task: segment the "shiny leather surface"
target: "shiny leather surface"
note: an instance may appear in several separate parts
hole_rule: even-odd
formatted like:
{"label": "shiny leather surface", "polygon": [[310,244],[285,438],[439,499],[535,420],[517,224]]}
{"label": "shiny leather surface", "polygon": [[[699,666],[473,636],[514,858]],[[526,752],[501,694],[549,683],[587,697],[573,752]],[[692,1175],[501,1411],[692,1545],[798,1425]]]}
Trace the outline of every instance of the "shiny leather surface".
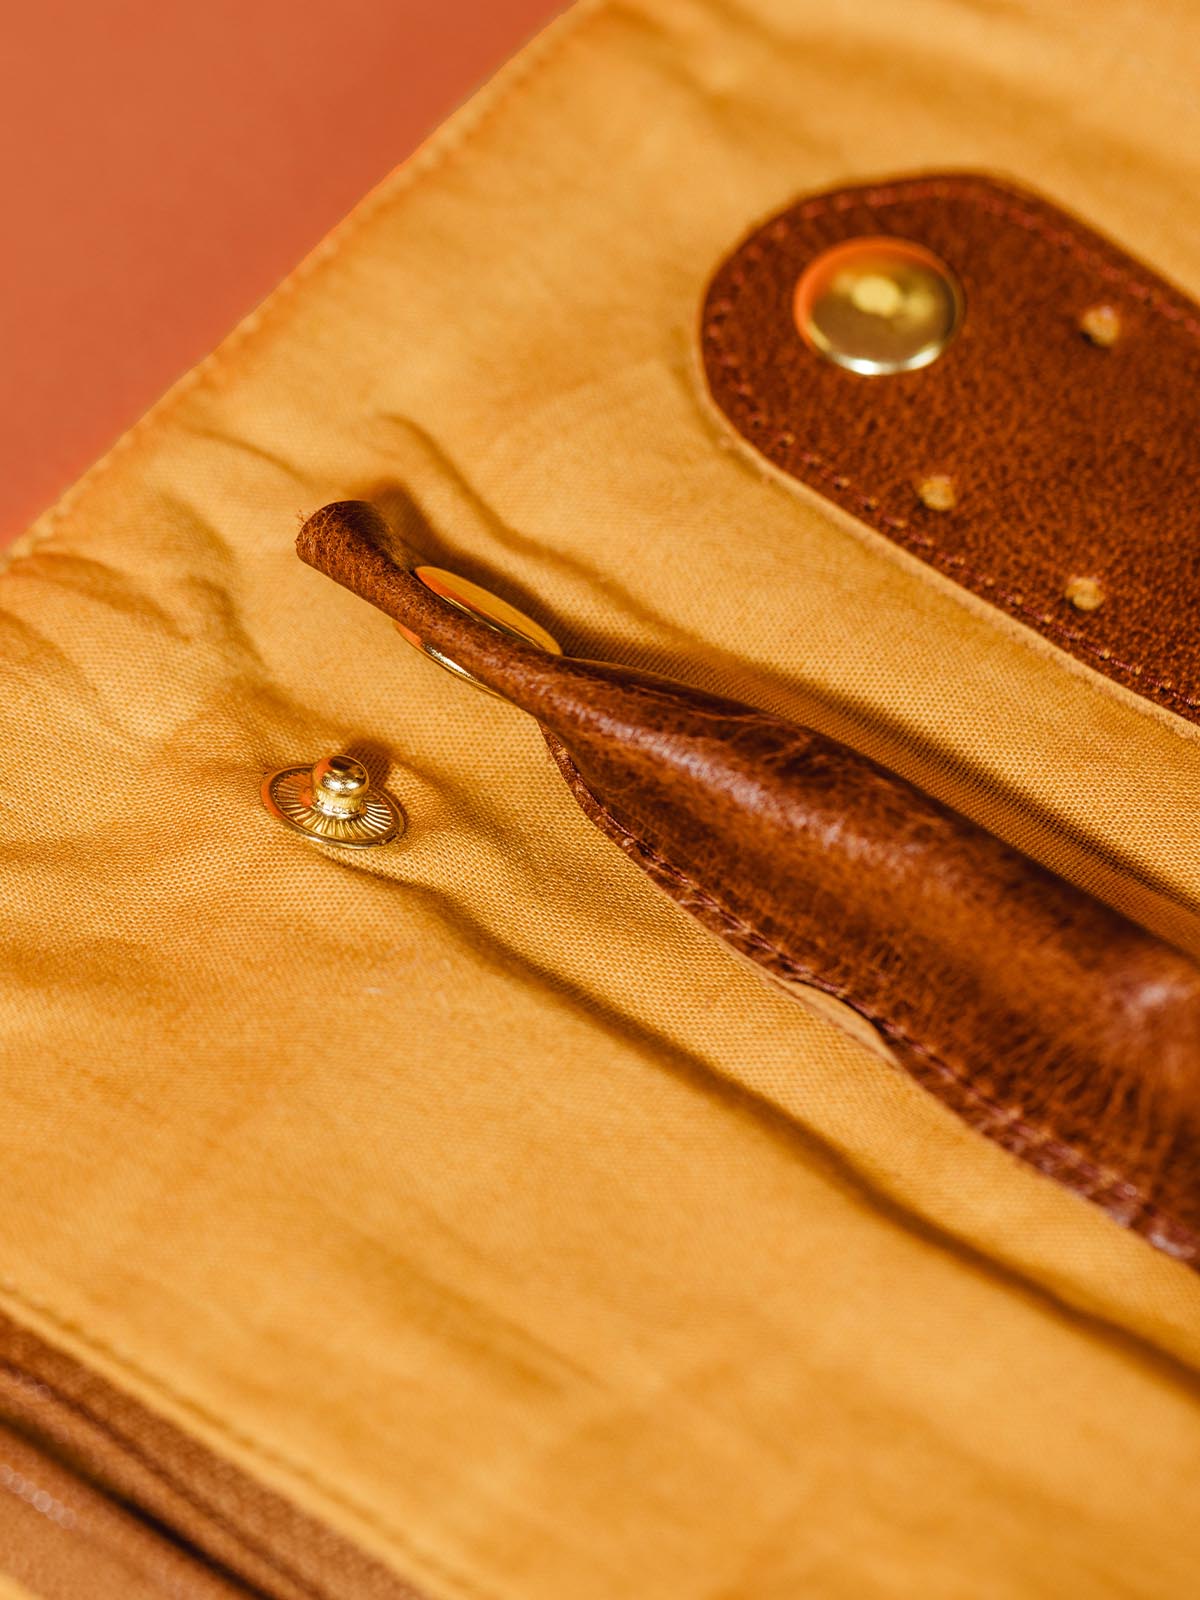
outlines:
{"label": "shiny leather surface", "polygon": [[444,605],[403,566],[408,559],[378,512],[363,501],[326,506],[306,523],[297,542],[300,557],[418,633],[540,721],[567,782],[588,816],[684,908],[776,979],[817,989],[849,1005],[876,1029],[904,1068],[977,1129],[1182,1260],[1200,1261],[1197,1109],[1200,1102],[1200,970],[1184,955],[843,744],[751,707],[617,666],[550,656]]}

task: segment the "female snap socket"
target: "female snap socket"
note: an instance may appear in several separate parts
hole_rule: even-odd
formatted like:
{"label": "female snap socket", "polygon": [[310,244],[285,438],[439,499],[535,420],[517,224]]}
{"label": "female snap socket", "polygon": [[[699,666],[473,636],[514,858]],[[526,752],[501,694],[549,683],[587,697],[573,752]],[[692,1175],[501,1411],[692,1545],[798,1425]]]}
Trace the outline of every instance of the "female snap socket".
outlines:
{"label": "female snap socket", "polygon": [[368,773],[361,763],[346,755],[334,754],[319,760],[315,765],[287,767],[270,774],[263,782],[261,794],[265,809],[285,826],[313,841],[353,848],[368,848],[389,843],[403,831],[404,817],[401,808],[389,795],[372,787]]}
{"label": "female snap socket", "polygon": [[[555,655],[562,654],[561,647],[550,633],[515,607],[476,583],[440,568],[419,564],[410,570],[423,585],[453,608],[474,618],[496,632],[523,640]],[[395,629],[411,644],[448,671],[491,694],[496,693],[477,677],[412,628],[398,622]]]}
{"label": "female snap socket", "polygon": [[960,326],[964,308],[962,288],[948,265],[923,246],[911,240],[881,235],[849,239],[822,252],[807,266],[795,285],[792,311],[798,333],[811,348],[832,363],[864,375],[882,375],[911,371],[929,365],[943,353]]}

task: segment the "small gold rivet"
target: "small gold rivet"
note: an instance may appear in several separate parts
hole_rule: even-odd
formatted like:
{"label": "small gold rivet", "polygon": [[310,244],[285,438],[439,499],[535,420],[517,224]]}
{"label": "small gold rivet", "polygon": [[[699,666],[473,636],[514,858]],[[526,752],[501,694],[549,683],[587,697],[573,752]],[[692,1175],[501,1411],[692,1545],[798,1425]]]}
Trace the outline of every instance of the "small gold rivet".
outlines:
{"label": "small gold rivet", "polygon": [[270,774],[263,782],[261,793],[264,806],[273,817],[310,840],[355,848],[367,848],[387,843],[401,832],[405,821],[400,807],[389,795],[373,789],[366,769],[350,756],[335,754],[319,760],[315,765],[289,767]]}
{"label": "small gold rivet", "polygon": [[821,253],[808,265],[794,286],[793,315],[797,330],[808,345],[831,362],[864,375],[883,375],[918,369],[936,361],[956,333],[963,314],[963,293],[952,270],[931,252],[913,241],[885,236],[870,236],[847,240]]}
{"label": "small gold rivet", "polygon": [[1087,576],[1072,576],[1065,585],[1064,596],[1076,610],[1083,612],[1090,612],[1096,610],[1104,603],[1105,593],[1101,585],[1095,578]]}
{"label": "small gold rivet", "polygon": [[342,755],[335,755],[321,759],[310,771],[311,786],[308,792],[311,804],[326,815],[346,817],[361,815],[365,808],[370,785],[369,777],[364,767],[352,758]]}
{"label": "small gold rivet", "polygon": [[954,509],[958,502],[957,486],[954,479],[946,474],[930,474],[917,481],[916,490],[919,499],[926,508],[938,512],[946,512]]}
{"label": "small gold rivet", "polygon": [[1122,329],[1120,312],[1111,304],[1104,303],[1091,306],[1083,311],[1078,320],[1078,328],[1092,344],[1101,348],[1111,348],[1119,339]]}

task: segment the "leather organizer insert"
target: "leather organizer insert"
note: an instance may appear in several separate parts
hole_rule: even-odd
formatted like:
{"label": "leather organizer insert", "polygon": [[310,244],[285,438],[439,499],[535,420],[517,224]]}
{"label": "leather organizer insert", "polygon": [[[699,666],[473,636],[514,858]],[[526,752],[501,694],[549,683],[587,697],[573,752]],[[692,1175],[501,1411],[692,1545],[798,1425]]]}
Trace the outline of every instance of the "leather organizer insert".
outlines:
{"label": "leather organizer insert", "polygon": [[297,542],[300,558],[374,605],[494,691],[537,718],[569,787],[588,818],[691,915],[779,982],[836,999],[868,1022],[900,1065],[973,1127],[1181,1261],[1200,1266],[1200,966],[1181,953],[850,748],[798,724],[665,678],[549,653],[496,630],[442,600],[409,569],[416,563],[373,505],[355,500],[325,507],[308,519]]}
{"label": "leather organizer insert", "polygon": [[[700,333],[705,373],[714,401],[737,432],[779,468],[1105,676],[1194,721],[1200,716],[1200,308],[1156,275],[1047,201],[983,176],[947,175],[873,184],[802,199],[757,229],[719,266],[705,298]],[[866,235],[902,236],[932,250],[958,275],[966,298],[963,326],[939,359],[920,370],[869,377],[836,366],[808,347],[795,329],[792,301],[797,278],[815,257],[833,244]],[[953,480],[956,504],[940,511],[923,504],[917,485],[939,475]],[[1080,320],[1100,306],[1115,312],[1116,338],[1106,346],[1087,337]],[[1079,578],[1104,597],[1095,610],[1077,610],[1066,591]]]}

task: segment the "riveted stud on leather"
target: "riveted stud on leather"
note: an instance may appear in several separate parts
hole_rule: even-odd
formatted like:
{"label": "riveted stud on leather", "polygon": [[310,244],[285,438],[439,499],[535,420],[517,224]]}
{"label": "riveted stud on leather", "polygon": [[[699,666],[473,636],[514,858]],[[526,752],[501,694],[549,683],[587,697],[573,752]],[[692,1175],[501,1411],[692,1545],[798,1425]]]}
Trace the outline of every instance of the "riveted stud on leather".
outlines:
{"label": "riveted stud on leather", "polygon": [[1096,610],[1103,604],[1106,597],[1102,586],[1095,577],[1083,576],[1071,576],[1064,589],[1064,596],[1077,611],[1090,612]]}
{"label": "riveted stud on leather", "polygon": [[[1200,724],[1200,655],[1194,646],[1200,593],[1194,534],[1200,475],[1200,304],[1073,217],[1032,193],[978,174],[933,173],[805,195],[732,246],[712,276],[697,322],[708,393],[736,436],[780,471],[1109,679]],[[795,331],[795,286],[810,264],[839,245],[883,234],[920,242],[951,267],[962,286],[966,309],[958,335],[933,365],[870,383],[826,360]],[[1109,599],[1085,619],[1063,595],[1068,578],[1096,575]],[[947,472],[957,479],[957,504],[919,498],[919,478]]]}
{"label": "riveted stud on leather", "polygon": [[929,474],[919,479],[916,485],[917,496],[927,509],[939,512],[954,510],[958,502],[958,490],[954,478],[947,474]]}
{"label": "riveted stud on leather", "polygon": [[963,299],[957,278],[946,264],[922,246],[910,240],[881,236],[851,239],[820,253],[805,269],[796,283],[793,304],[794,323],[803,340],[830,362],[861,374],[873,376],[917,370],[935,361],[954,337],[962,317]]}
{"label": "riveted stud on leather", "polygon": [[1106,303],[1101,303],[1089,307],[1081,313],[1078,322],[1079,329],[1090,343],[1100,348],[1111,348],[1120,338],[1122,330],[1122,319],[1116,307]]}

